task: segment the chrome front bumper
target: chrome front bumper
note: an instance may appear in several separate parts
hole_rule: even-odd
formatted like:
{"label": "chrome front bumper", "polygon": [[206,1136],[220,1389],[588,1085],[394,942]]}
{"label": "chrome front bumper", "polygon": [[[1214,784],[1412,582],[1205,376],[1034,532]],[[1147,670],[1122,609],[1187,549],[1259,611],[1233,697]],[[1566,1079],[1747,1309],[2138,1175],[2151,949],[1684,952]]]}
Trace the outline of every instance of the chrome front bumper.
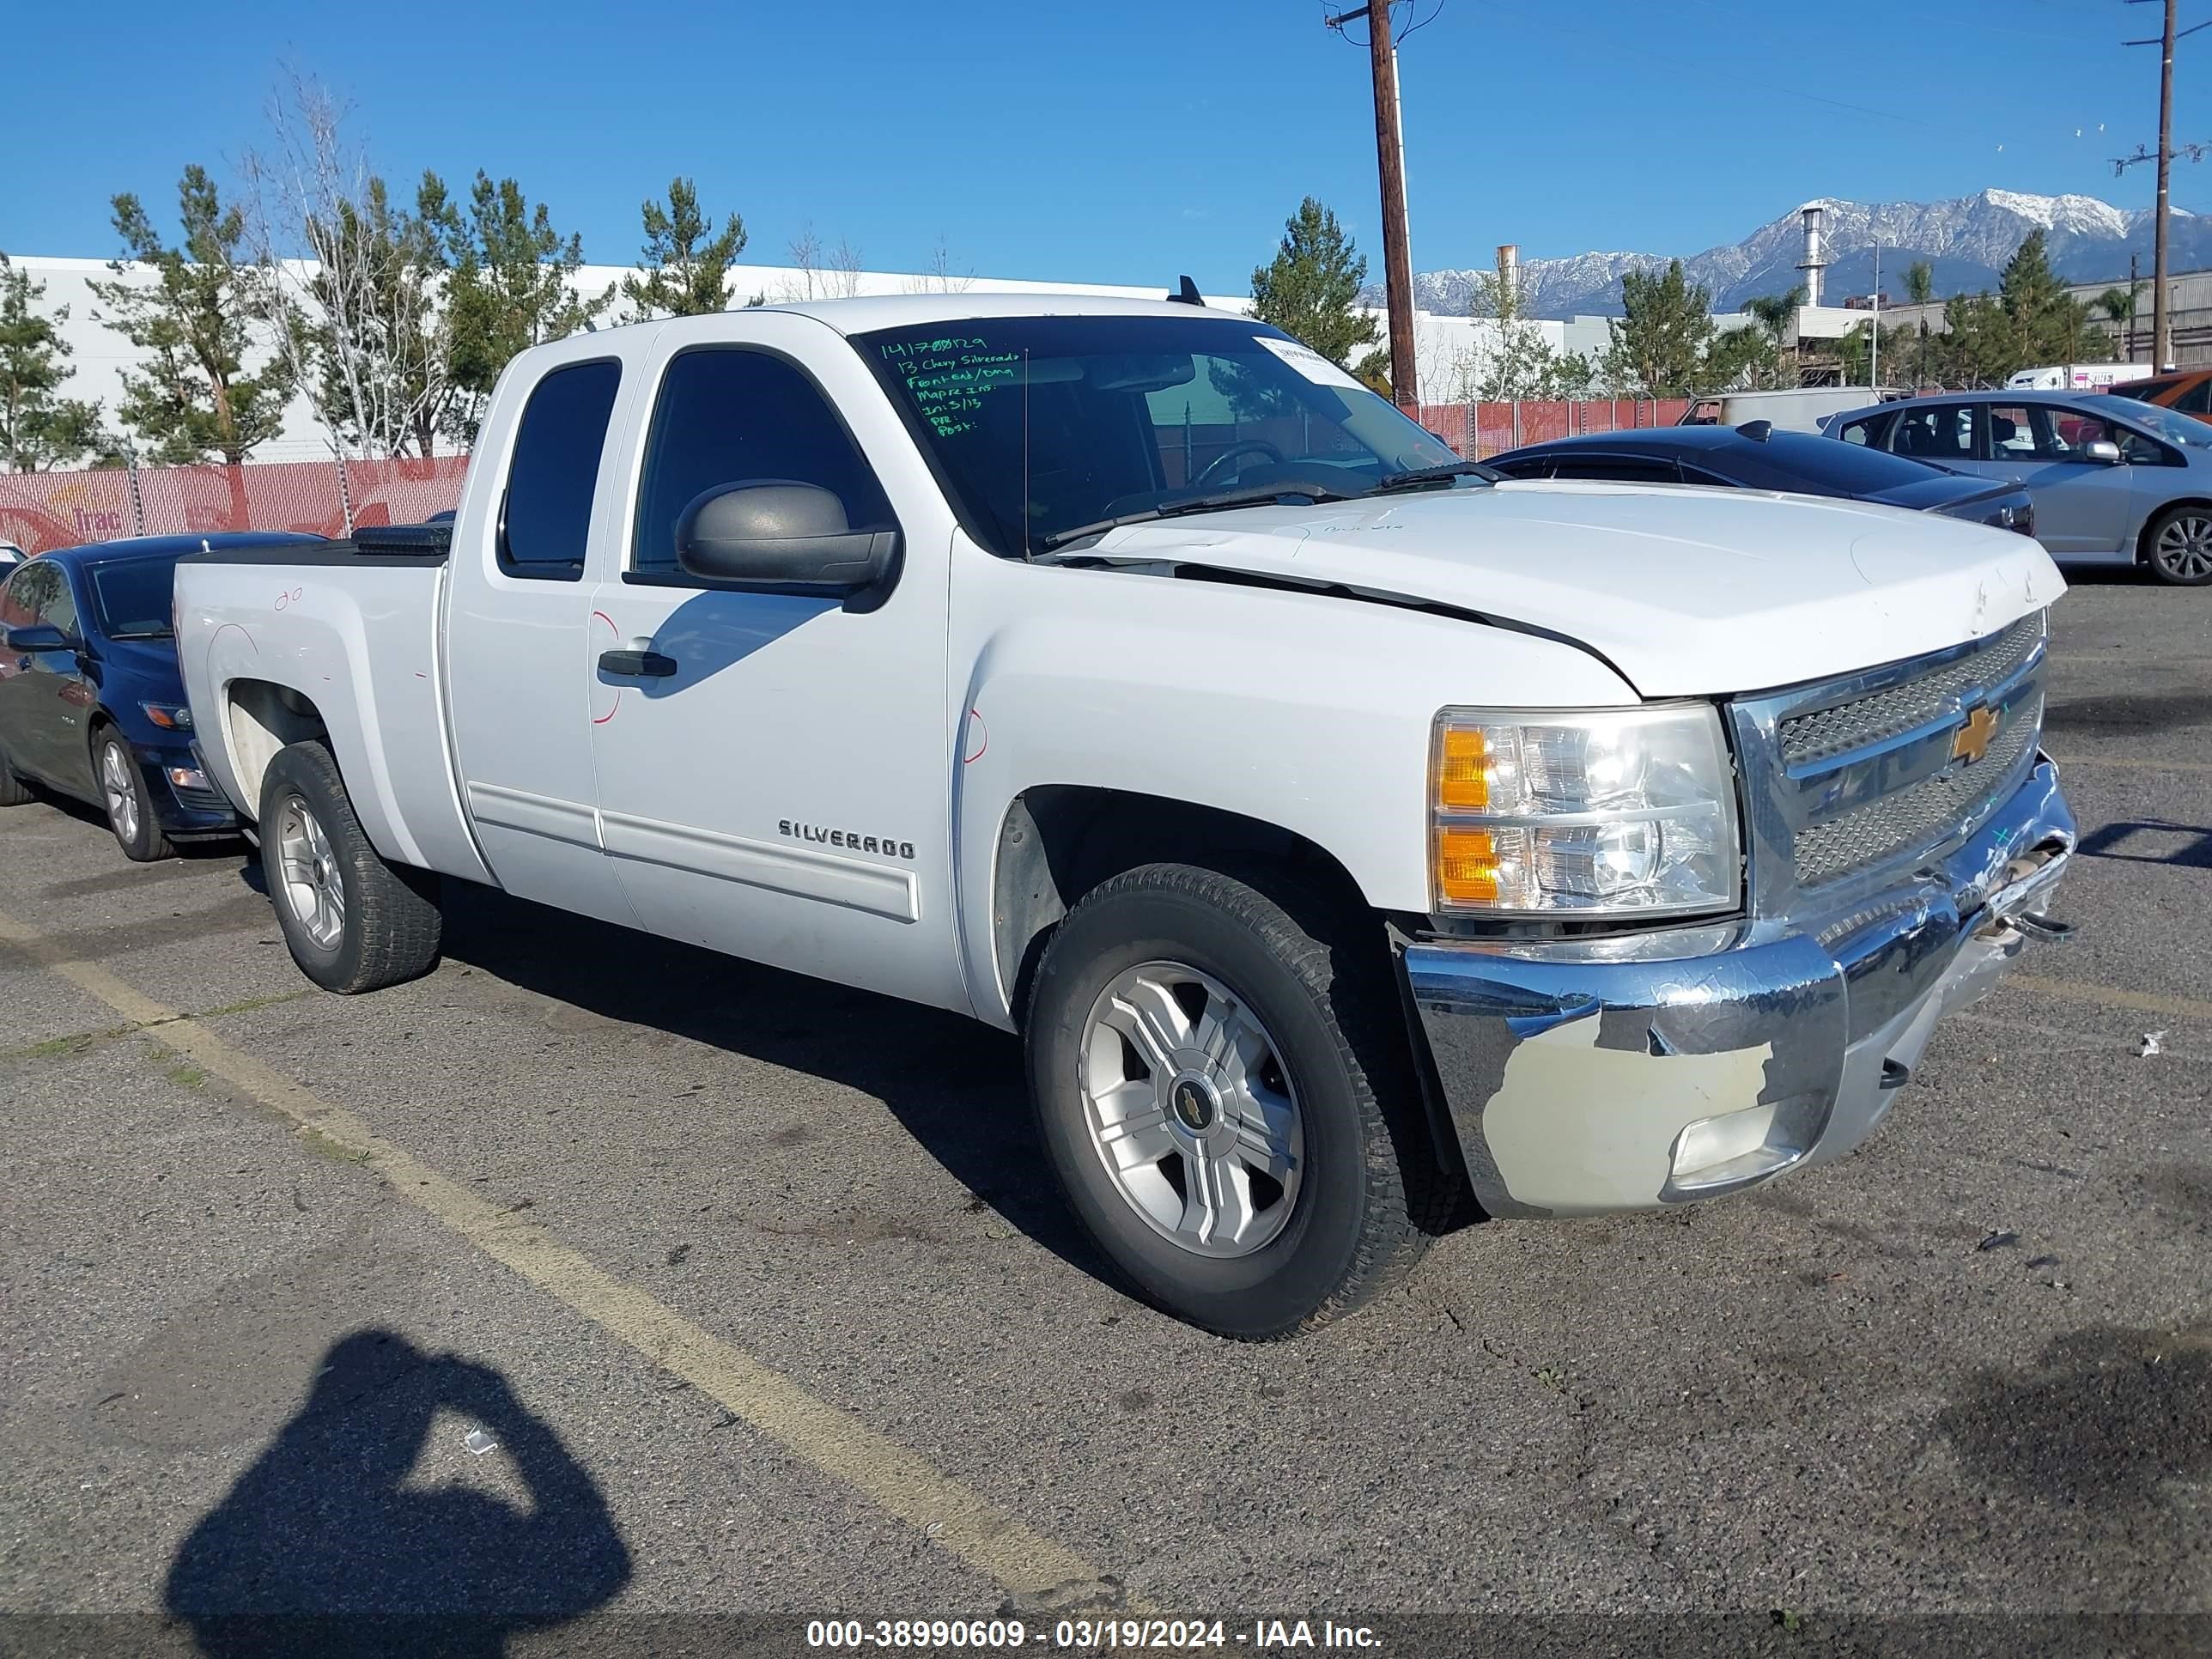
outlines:
{"label": "chrome front bumper", "polygon": [[1968,842],[1871,897],[1857,894],[1838,914],[1688,927],[1611,939],[1536,943],[1431,940],[1407,945],[1401,954],[1409,995],[1478,1200],[1492,1216],[1579,1215],[1679,1202],[1733,1192],[1854,1150],[1882,1120],[1941,1018],[1986,994],[2031,939],[2063,933],[2045,915],[2077,839],[2053,763],[2040,756],[2014,793]]}

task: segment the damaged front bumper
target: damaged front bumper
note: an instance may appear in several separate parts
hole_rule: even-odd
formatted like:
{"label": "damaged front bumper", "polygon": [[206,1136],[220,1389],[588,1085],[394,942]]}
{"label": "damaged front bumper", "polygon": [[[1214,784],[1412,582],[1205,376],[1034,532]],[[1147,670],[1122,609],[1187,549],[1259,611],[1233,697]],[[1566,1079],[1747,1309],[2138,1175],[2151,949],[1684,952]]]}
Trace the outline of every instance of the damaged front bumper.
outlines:
{"label": "damaged front bumper", "polygon": [[1852,1151],[1873,1132],[1910,1076],[1936,1021],[1990,990],[2030,939],[2063,933],[2045,912],[2077,839],[2051,761],[2039,755],[2016,791],[1966,843],[1872,896],[1858,894],[1838,914],[1686,927],[1614,939],[1553,942],[1425,940],[1402,949],[1408,992],[1478,1201],[1493,1216],[1580,1215],[1679,1202],[1730,1193]]}

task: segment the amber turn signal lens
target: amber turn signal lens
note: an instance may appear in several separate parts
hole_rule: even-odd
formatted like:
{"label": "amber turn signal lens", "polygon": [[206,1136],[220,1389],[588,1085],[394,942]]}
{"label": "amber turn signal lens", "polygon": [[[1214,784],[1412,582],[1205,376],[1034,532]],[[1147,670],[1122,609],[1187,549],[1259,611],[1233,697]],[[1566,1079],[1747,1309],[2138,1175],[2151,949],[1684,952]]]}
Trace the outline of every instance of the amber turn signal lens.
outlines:
{"label": "amber turn signal lens", "polygon": [[1437,771],[1437,805],[1449,811],[1482,811],[1490,805],[1489,753],[1485,733],[1480,728],[1444,726],[1440,732]]}
{"label": "amber turn signal lens", "polygon": [[1437,830],[1435,852],[1437,884],[1441,896],[1449,902],[1462,904],[1493,904],[1498,898],[1499,865],[1493,835],[1489,831],[1442,827]]}

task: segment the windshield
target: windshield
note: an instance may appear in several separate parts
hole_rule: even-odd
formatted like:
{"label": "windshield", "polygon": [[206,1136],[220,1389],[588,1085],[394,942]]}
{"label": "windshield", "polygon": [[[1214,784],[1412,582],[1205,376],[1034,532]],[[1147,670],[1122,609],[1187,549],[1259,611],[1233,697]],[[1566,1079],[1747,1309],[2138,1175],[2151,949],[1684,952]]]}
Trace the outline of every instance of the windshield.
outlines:
{"label": "windshield", "polygon": [[2079,398],[2079,404],[2118,416],[2150,431],[2170,442],[2193,448],[2212,448],[2212,427],[2190,416],[2179,414],[2161,406],[2137,402],[2115,396],[2099,394]]}
{"label": "windshield", "polygon": [[155,557],[94,563],[88,568],[95,611],[101,632],[112,639],[169,637],[172,631],[172,593],[175,558]]}
{"label": "windshield", "polygon": [[1393,476],[1456,463],[1453,451],[1331,362],[1276,331],[1238,318],[1105,316],[983,319],[888,330],[854,337],[854,343],[903,407],[971,532],[997,553],[1028,556],[1072,529],[1223,492],[1280,485],[1282,494],[1361,495]]}

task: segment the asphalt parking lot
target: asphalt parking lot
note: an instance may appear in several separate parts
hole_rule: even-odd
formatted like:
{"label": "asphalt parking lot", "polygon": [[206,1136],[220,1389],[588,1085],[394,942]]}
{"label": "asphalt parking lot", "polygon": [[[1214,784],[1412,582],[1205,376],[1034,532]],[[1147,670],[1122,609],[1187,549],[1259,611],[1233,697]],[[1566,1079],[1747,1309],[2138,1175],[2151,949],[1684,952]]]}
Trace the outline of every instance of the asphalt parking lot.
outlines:
{"label": "asphalt parking lot", "polygon": [[1015,1043],[963,1021],[632,936],[485,893],[459,895],[436,974],[358,1000],[313,992],[295,970],[236,847],[132,867],[90,814],[38,804],[0,817],[0,1084],[9,1170],[0,1221],[0,1645],[238,1652],[215,1615],[308,1607],[484,1614],[476,1651],[562,1652],[659,1629],[672,1651],[716,1650],[708,1614],[885,1619],[1138,1611],[1250,1619],[1443,1613],[1590,1615],[1581,1637],[1644,1651],[1638,1619],[1726,1613],[1785,1638],[1826,1622],[1932,1617],[2016,1652],[2084,1615],[2212,1614],[2212,596],[2089,579],[2058,608],[2049,732],[2086,839],[2059,908],[2081,931],[1940,1033],[1888,1127],[1863,1154],[1740,1200],[1619,1220],[1494,1223],[1442,1241],[1403,1290],[1362,1316],[1287,1346],[1237,1346],[1158,1317],[1109,1285],[1061,1210],[1026,1126]]}

